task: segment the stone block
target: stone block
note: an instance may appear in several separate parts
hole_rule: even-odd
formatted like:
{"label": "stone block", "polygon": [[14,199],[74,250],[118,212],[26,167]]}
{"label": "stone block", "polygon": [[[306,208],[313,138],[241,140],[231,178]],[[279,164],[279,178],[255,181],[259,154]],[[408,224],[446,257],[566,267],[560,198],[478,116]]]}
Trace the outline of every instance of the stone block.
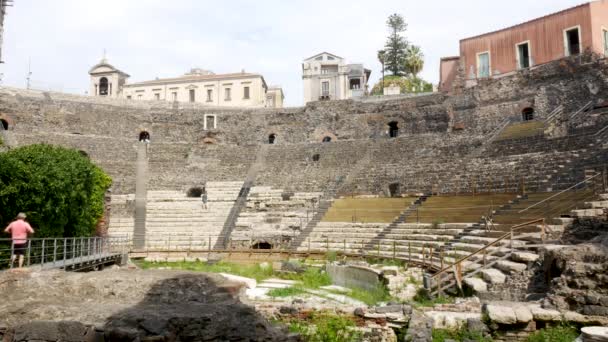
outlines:
{"label": "stone block", "polygon": [[484,280],[492,284],[504,284],[506,280],[506,275],[500,271],[495,269],[490,268],[490,269],[483,270],[481,273]]}
{"label": "stone block", "polygon": [[512,307],[498,304],[489,304],[484,307],[484,309],[488,316],[491,321],[496,323],[508,325],[516,324],[518,322],[516,313]]}
{"label": "stone block", "polygon": [[487,284],[484,280],[477,278],[466,278],[465,280],[464,278],[464,283],[468,286],[472,288],[475,292],[479,293],[480,292],[487,292],[488,288],[487,289]]}

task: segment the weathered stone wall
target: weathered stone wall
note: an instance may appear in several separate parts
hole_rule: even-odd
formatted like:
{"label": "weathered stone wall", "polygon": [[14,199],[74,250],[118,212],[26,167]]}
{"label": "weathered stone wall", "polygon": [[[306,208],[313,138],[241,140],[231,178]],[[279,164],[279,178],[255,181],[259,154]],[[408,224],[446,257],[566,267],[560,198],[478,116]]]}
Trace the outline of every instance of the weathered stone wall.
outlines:
{"label": "weathered stone wall", "polygon": [[[499,181],[508,189],[515,178],[525,177],[540,188],[551,187],[551,180],[540,180],[573,158],[572,151],[584,150],[594,139],[588,136],[558,140],[511,141],[492,144],[483,157],[470,158],[470,154],[483,144],[490,132],[507,117],[520,118],[522,108],[534,106],[536,118],[543,118],[561,103],[569,113],[591,100],[600,102],[608,98],[606,59],[589,62],[567,59],[516,73],[512,76],[484,81],[453,96],[438,94],[410,97],[318,102],[309,103],[306,107],[286,109],[233,109],[204,107],[199,104],[135,101],[86,97],[57,93],[45,93],[0,87],[0,117],[10,123],[9,133],[18,146],[41,142],[68,146],[87,152],[93,160],[110,173],[114,179],[113,194],[132,193],[134,189],[136,149],[139,133],[144,130],[150,133],[150,190],[185,190],[208,181],[242,181],[262,144],[267,144],[269,134],[276,134],[276,144],[270,147],[265,164],[257,177],[257,184],[277,187],[290,191],[324,191],[335,183],[343,193],[364,192],[386,194],[390,183],[400,182],[404,191],[417,191],[492,188]],[[217,129],[205,130],[203,120],[209,114],[216,115]],[[398,122],[399,138],[389,139],[388,122]],[[325,136],[333,138],[331,143],[320,143]]]}

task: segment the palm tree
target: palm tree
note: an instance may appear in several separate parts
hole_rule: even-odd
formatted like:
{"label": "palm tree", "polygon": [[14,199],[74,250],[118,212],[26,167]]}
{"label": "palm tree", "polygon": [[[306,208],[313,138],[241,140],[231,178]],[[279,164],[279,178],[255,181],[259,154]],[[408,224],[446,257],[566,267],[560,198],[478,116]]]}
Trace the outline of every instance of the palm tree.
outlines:
{"label": "palm tree", "polygon": [[424,66],[424,55],[419,47],[414,45],[410,45],[407,50],[406,58],[405,63],[405,68],[408,74],[411,74],[415,79],[417,76],[422,70]]}

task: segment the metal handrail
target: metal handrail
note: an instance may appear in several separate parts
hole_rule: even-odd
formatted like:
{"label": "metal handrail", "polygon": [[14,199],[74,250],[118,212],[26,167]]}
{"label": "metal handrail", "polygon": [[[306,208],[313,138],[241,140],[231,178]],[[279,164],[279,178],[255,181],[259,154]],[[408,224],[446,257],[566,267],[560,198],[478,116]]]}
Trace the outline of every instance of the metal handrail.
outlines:
{"label": "metal handrail", "polygon": [[589,178],[587,178],[583,181],[576,184],[556,194],[549,197],[530,206],[518,212],[518,213],[522,213],[543,203],[560,195],[573,189],[578,186],[588,182],[589,181],[603,174],[599,173],[598,173],[597,174]]}
{"label": "metal handrail", "polygon": [[586,104],[576,112],[571,115],[570,116],[569,118],[570,120],[577,116],[581,113],[588,109],[588,108],[592,106],[593,102],[594,101],[590,101]]}
{"label": "metal handrail", "polygon": [[499,242],[509,237],[511,237],[514,231],[524,228],[536,223],[543,223],[544,225],[545,219],[543,218],[527,222],[516,225],[510,228],[510,232],[509,232],[498,238],[494,241],[472,253],[469,255],[462,258],[458,260],[446,267],[445,267],[431,277],[431,278],[435,278],[444,273],[448,271],[454,266],[459,264],[465,261],[495,245]]}

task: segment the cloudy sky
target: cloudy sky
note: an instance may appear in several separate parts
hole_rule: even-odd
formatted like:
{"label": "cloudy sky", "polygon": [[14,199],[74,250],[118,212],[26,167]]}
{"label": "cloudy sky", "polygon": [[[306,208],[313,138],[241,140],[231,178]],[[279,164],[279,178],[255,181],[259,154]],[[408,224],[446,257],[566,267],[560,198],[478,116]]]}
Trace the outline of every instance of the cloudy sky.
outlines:
{"label": "cloudy sky", "polygon": [[409,41],[421,46],[425,56],[425,68],[421,76],[434,83],[438,83],[439,57],[457,55],[459,39],[511,25],[582,3],[578,0],[517,0],[501,1],[479,0],[375,0],[307,0],[224,0],[16,0],[6,19],[3,58],[5,64],[0,65],[4,85],[25,87],[29,61],[31,62],[33,88],[84,94],[88,87],[88,70],[101,59],[105,48],[110,63],[131,75],[131,82],[181,75],[192,67],[201,67],[219,73],[245,71],[261,73],[269,84],[283,86],[286,96],[286,105],[302,105],[301,63],[303,59],[322,51],[327,51],[346,58],[349,62],[362,63],[372,70],[372,80],[376,82],[382,71],[375,54],[383,45],[387,34],[386,19],[391,13],[402,13],[409,25],[406,35]]}

